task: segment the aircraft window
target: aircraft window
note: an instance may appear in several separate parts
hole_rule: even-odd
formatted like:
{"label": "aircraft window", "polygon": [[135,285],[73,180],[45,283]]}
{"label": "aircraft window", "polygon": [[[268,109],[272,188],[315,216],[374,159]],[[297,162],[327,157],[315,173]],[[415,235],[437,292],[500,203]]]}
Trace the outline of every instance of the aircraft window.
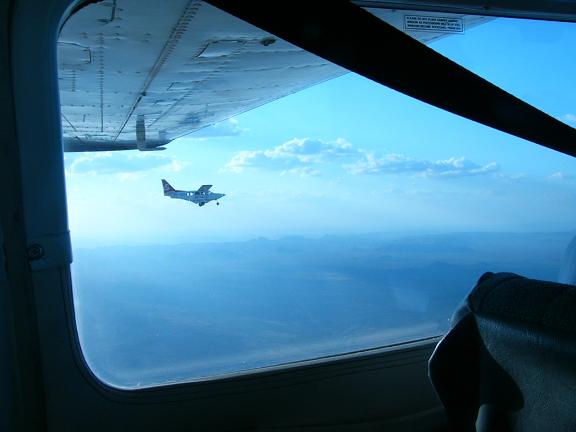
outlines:
{"label": "aircraft window", "polygon": [[[574,127],[576,123],[574,108],[576,101],[576,92],[568,91],[569,86],[561,87],[560,83],[569,83],[575,64],[570,55],[570,48],[576,41],[576,29],[573,23],[538,20],[502,19],[495,19],[481,24],[466,33],[465,37],[444,38],[430,45],[432,48],[516,96]],[[513,50],[515,46],[530,47],[530,56],[523,50]]]}
{"label": "aircraft window", "polygon": [[[440,336],[447,329],[451,313],[484,271],[511,271],[534,278],[556,280],[566,245],[574,235],[576,161],[570,157],[432,107],[333,65],[203,3],[172,0],[173,6],[135,0],[92,3],[67,20],[59,41],[60,85],[70,226],[74,249],[73,286],[77,328],[84,356],[95,374],[113,387],[132,388],[203,379]],[[572,125],[576,120],[573,86],[576,58],[566,55],[574,45],[576,34],[573,24],[467,17],[453,21],[432,18],[398,21],[414,26],[445,26],[423,41]]]}

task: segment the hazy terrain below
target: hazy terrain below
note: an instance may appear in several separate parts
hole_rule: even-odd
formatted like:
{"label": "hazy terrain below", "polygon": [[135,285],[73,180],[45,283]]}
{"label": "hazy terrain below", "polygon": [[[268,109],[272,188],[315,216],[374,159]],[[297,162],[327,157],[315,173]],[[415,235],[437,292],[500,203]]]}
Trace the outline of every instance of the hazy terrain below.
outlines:
{"label": "hazy terrain below", "polygon": [[85,357],[99,377],[114,385],[131,387],[191,379],[382,346],[442,334],[448,327],[450,315],[485,271],[507,271],[538,279],[556,280],[565,249],[574,233],[505,234],[501,233],[467,233],[461,234],[397,237],[381,234],[321,237],[317,239],[290,237],[277,240],[259,239],[245,242],[184,244],[169,246],[121,246],[74,250],[74,290],[78,324]]}

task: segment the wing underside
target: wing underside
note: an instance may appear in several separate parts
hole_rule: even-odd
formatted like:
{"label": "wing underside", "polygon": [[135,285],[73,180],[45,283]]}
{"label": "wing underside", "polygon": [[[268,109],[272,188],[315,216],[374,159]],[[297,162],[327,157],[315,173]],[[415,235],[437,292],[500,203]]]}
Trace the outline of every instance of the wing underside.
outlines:
{"label": "wing underside", "polygon": [[[75,13],[65,25],[58,42],[60,96],[65,151],[104,151],[133,149],[148,150],[160,149],[172,140],[318,83],[345,74],[346,70],[257,28],[202,1],[171,0],[167,2],[148,0],[117,0],[92,3]],[[401,16],[391,11],[377,11],[376,16],[401,26]],[[414,36],[425,42],[441,37],[442,33],[415,31]]]}

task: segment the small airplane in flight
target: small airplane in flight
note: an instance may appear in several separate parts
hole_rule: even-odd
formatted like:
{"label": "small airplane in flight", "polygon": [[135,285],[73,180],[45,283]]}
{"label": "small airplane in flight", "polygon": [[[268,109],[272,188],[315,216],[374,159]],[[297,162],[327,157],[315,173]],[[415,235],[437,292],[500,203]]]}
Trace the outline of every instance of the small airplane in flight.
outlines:
{"label": "small airplane in flight", "polygon": [[[200,207],[211,201],[215,201],[225,196],[225,194],[209,192],[209,190],[213,185],[202,185],[197,191],[184,191],[175,189],[164,179],[162,179],[162,183],[164,192],[164,196],[169,196],[170,198],[174,198],[186,200],[198,204]],[[215,203],[219,206],[219,201]]]}

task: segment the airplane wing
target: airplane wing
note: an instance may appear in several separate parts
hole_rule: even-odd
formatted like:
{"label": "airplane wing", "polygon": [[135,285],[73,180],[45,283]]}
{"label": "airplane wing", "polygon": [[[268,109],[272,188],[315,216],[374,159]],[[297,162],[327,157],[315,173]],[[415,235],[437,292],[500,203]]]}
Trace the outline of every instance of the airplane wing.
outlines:
{"label": "airplane wing", "polygon": [[[117,0],[113,2],[90,3],[71,17],[60,35],[58,45],[59,80],[65,151],[106,151],[131,149],[150,150],[160,149],[174,139],[318,83],[345,74],[346,70],[280,39],[202,1],[172,0],[169,8],[162,2],[147,0]],[[406,20],[406,16],[391,10],[373,9],[374,15],[404,30],[423,42],[429,42],[488,19],[483,17],[459,17],[451,30],[442,31]]]}
{"label": "airplane wing", "polygon": [[208,192],[212,185],[203,185],[196,191],[199,193],[204,193]]}

